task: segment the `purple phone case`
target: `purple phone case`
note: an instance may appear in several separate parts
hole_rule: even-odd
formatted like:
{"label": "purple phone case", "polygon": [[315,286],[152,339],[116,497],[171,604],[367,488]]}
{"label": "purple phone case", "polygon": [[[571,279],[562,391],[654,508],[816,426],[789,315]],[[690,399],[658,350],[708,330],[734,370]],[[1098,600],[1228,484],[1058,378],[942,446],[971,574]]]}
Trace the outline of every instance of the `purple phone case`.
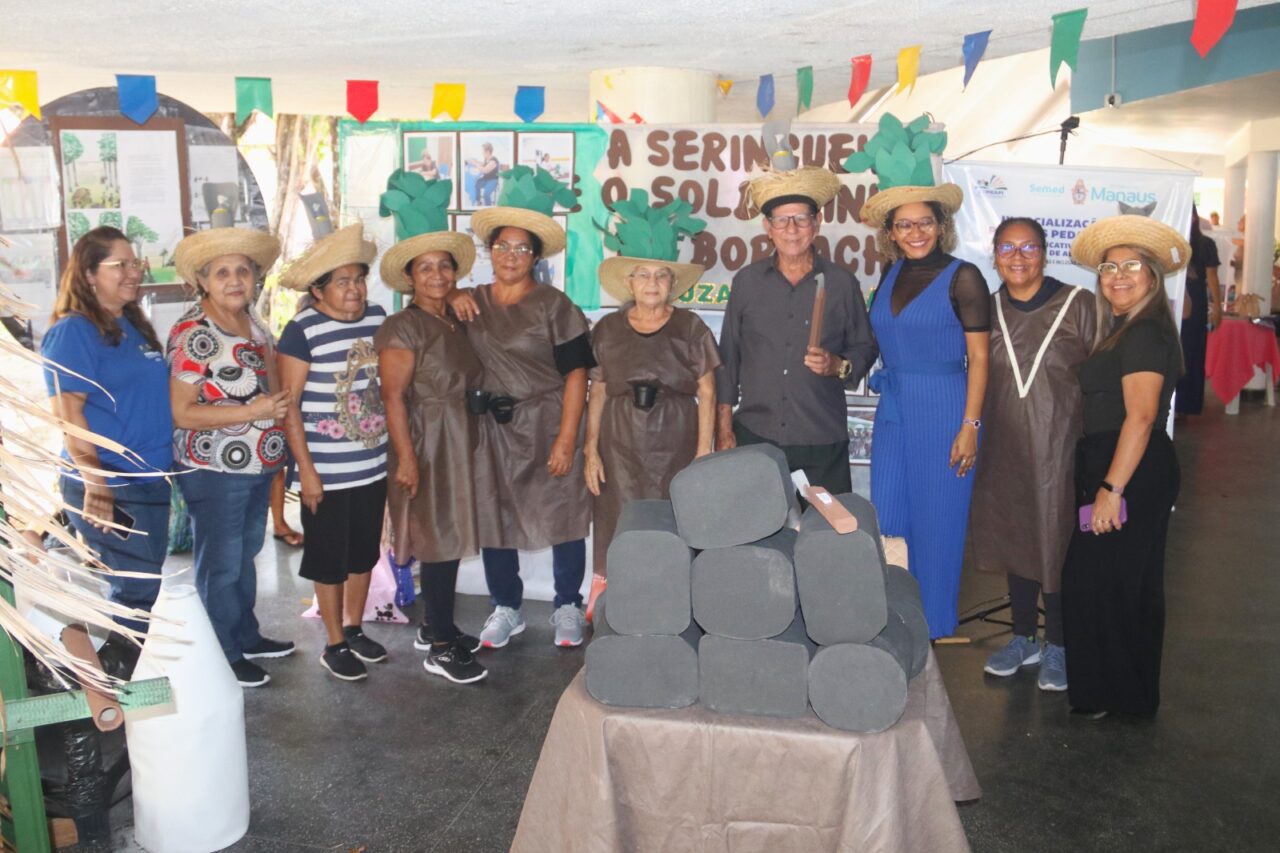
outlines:
{"label": "purple phone case", "polygon": [[[1089,504],[1079,508],[1079,527],[1082,532],[1092,532],[1091,526],[1093,505]],[[1119,521],[1121,525],[1127,523],[1127,501],[1122,497],[1119,513]]]}

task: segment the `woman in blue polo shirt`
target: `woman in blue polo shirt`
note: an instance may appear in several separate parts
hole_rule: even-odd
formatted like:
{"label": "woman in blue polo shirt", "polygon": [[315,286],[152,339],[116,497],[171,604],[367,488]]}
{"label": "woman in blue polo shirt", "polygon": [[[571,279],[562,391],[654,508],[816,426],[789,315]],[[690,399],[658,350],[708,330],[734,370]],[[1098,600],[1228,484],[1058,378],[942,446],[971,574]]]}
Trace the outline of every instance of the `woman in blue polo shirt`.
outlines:
{"label": "woman in blue polo shirt", "polygon": [[[161,475],[170,471],[172,426],[168,389],[168,370],[155,331],[138,304],[143,268],[126,236],[113,226],[90,230],[74,246],[62,278],[51,325],[42,342],[41,353],[53,363],[44,373],[54,413],[69,423],[117,442],[128,450],[121,454],[65,432],[63,456],[76,466],[60,473],[60,487],[64,502],[72,508],[71,523],[106,566],[114,570],[155,575],[155,579],[110,575],[110,600],[122,605],[150,612],[159,591],[159,577],[167,549],[170,485]],[[119,618],[120,623],[144,631],[145,623]],[[108,526],[110,522],[133,529],[125,530]]]}

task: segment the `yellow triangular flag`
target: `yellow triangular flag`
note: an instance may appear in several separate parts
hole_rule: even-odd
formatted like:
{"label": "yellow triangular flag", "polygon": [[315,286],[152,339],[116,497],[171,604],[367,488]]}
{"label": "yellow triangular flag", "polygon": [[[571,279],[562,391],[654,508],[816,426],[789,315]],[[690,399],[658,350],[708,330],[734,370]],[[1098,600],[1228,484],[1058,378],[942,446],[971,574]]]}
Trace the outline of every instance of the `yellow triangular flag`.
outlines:
{"label": "yellow triangular flag", "polygon": [[898,83],[896,92],[900,93],[909,87],[913,91],[918,72],[922,45],[917,45],[900,50],[898,57]]}
{"label": "yellow triangular flag", "polygon": [[613,86],[611,75],[605,74],[603,77],[603,81],[607,89],[612,90]]}
{"label": "yellow triangular flag", "polygon": [[729,79],[718,79],[717,84],[724,96],[728,96],[733,85],[733,81]]}
{"label": "yellow triangular flag", "polygon": [[8,107],[15,104],[22,107],[28,113],[37,119],[41,119],[41,114],[37,86],[37,72],[30,70],[0,70],[0,106]]}
{"label": "yellow triangular flag", "polygon": [[442,112],[447,114],[455,121],[459,120],[462,114],[465,100],[466,85],[455,83],[437,83],[434,87],[430,118],[433,120]]}

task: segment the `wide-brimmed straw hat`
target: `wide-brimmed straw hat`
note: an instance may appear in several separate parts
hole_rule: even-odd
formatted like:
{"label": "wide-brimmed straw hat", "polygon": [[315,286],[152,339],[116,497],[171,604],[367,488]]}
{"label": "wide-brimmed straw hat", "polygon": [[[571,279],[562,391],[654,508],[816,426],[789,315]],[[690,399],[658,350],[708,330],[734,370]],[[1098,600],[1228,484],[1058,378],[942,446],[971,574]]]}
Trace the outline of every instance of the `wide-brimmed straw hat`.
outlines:
{"label": "wide-brimmed straw hat", "polygon": [[567,240],[565,230],[549,215],[523,208],[504,206],[497,206],[479,210],[472,214],[471,223],[472,230],[478,239],[487,244],[492,234],[504,227],[517,227],[537,236],[542,244],[542,257],[547,257],[557,254],[565,249]]}
{"label": "wide-brimmed straw hat", "polygon": [[277,238],[265,232],[252,229],[228,227],[199,231],[186,236],[177,244],[174,256],[175,266],[179,278],[192,286],[196,286],[196,272],[218,257],[229,255],[244,255],[255,261],[263,274],[271,267],[279,256],[281,247]]}
{"label": "wide-brimmed straw hat", "polygon": [[329,272],[349,264],[371,264],[377,253],[376,244],[371,240],[364,240],[362,223],[354,223],[317,240],[285,269],[280,278],[281,285],[289,289],[302,292],[307,291],[314,282]]}
{"label": "wide-brimmed straw hat", "polygon": [[799,201],[808,200],[820,209],[836,197],[841,185],[837,176],[829,169],[813,166],[806,166],[787,170],[770,169],[749,180],[748,190],[754,206],[762,212],[773,203],[784,203],[790,200]]}
{"label": "wide-brimmed straw hat", "polygon": [[477,238],[487,244],[495,231],[505,227],[517,227],[536,235],[543,244],[542,257],[548,257],[563,251],[566,245],[566,232],[551,216],[557,203],[564,208],[571,208],[577,205],[577,197],[571,189],[541,167],[534,168],[519,165],[500,173],[502,183],[497,206],[476,211],[471,217],[471,226]]}
{"label": "wide-brimmed straw hat", "polygon": [[654,265],[669,268],[675,277],[667,300],[672,301],[689,291],[700,279],[705,267],[695,264],[677,262],[679,241],[705,230],[706,221],[692,216],[692,206],[679,198],[658,206],[651,206],[648,191],[636,189],[632,191],[629,198],[616,201],[611,206],[613,217],[613,232],[603,228],[606,247],[620,254],[616,257],[605,259],[598,268],[598,276],[603,289],[620,302],[633,300],[633,292],[626,280],[639,265]]}
{"label": "wide-brimmed straw hat", "polygon": [[381,278],[388,287],[399,292],[413,292],[413,282],[406,272],[406,267],[416,258],[425,253],[437,251],[447,252],[453,258],[456,269],[455,278],[462,279],[472,270],[476,254],[474,241],[466,235],[448,231],[439,231],[411,237],[396,244],[384,254],[380,267]]}
{"label": "wide-brimmed straw hat", "polygon": [[633,300],[634,296],[627,279],[636,268],[642,265],[651,265],[669,268],[673,272],[674,279],[668,301],[674,301],[692,288],[698,283],[705,269],[701,265],[654,259],[619,256],[603,260],[598,269],[598,276],[603,289],[621,303]]}
{"label": "wide-brimmed straw hat", "polygon": [[939,204],[949,213],[955,214],[963,202],[963,191],[958,185],[950,183],[931,186],[898,186],[880,190],[865,202],[861,210],[861,219],[864,224],[877,229],[881,228],[890,214],[899,207],[909,203],[922,202],[934,202]]}
{"label": "wide-brimmed straw hat", "polygon": [[1118,215],[1095,221],[1078,234],[1071,245],[1071,257],[1078,264],[1094,270],[1102,262],[1108,249],[1119,246],[1128,246],[1143,250],[1159,261],[1167,276],[1184,268],[1190,260],[1191,250],[1189,243],[1180,233],[1170,226],[1148,217],[1136,215]]}

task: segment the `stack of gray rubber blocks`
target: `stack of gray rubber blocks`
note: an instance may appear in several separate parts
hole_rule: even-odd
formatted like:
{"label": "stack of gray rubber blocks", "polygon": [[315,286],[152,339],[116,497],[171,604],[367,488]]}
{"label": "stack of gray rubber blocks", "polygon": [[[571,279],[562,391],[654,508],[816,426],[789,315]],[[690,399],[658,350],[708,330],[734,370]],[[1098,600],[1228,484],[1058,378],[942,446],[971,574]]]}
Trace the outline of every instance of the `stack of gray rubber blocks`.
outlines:
{"label": "stack of gray rubber blocks", "polygon": [[636,500],[625,505],[608,552],[608,591],[596,602],[594,638],[586,650],[586,688],[604,705],[677,709],[698,702],[717,712],[797,718],[812,710],[830,726],[854,732],[880,732],[896,723],[906,706],[908,681],[923,669],[929,650],[929,636],[915,580],[904,570],[886,565],[875,511],[867,500],[852,494],[835,496],[858,521],[858,531],[839,535],[814,507],[801,512],[782,451],[770,445],[752,445],[702,457],[677,474],[670,485],[671,500]]}

